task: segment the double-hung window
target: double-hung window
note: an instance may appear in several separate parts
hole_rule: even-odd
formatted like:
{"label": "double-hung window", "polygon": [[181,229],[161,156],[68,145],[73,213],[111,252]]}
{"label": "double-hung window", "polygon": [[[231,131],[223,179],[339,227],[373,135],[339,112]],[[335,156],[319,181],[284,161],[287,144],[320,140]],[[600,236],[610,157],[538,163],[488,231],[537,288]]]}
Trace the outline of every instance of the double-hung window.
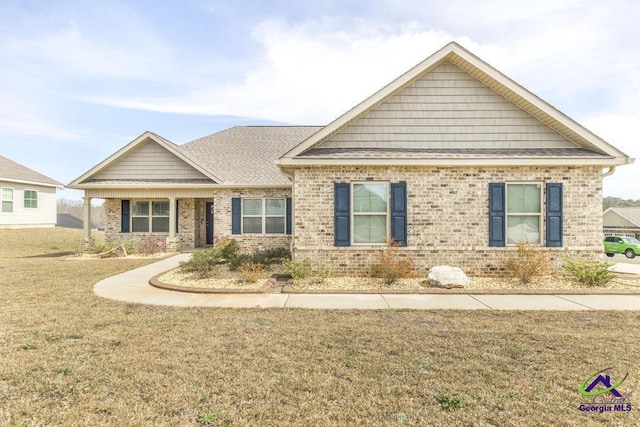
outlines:
{"label": "double-hung window", "polygon": [[38,192],[34,190],[24,190],[24,208],[32,208],[34,209],[38,207]]}
{"label": "double-hung window", "polygon": [[131,216],[131,228],[132,232],[140,232],[169,233],[169,201],[151,201],[145,200],[143,201],[133,201],[133,206]]}
{"label": "double-hung window", "polygon": [[286,200],[283,198],[248,199],[242,199],[242,234],[285,234]]}
{"label": "double-hung window", "polygon": [[351,192],[352,196],[352,238],[353,244],[384,244],[389,235],[388,228],[388,213],[389,187],[388,183],[374,182],[368,182],[366,183],[353,183]]}
{"label": "double-hung window", "polygon": [[1,202],[2,204],[1,208],[1,212],[6,213],[13,213],[13,188],[2,187],[1,192]]}
{"label": "double-hung window", "polygon": [[542,196],[542,185],[539,183],[506,183],[506,229],[507,245],[513,245],[519,242],[528,242],[536,244],[541,243]]}

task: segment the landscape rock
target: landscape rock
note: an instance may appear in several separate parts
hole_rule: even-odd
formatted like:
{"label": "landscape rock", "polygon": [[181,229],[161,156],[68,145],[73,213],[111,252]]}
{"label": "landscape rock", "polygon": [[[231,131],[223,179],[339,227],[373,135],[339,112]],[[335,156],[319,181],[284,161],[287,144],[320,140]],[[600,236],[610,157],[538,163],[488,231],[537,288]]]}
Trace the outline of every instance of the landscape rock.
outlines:
{"label": "landscape rock", "polygon": [[428,279],[430,285],[435,287],[448,289],[457,288],[468,288],[470,284],[470,281],[464,272],[459,267],[445,266],[434,266],[429,270]]}

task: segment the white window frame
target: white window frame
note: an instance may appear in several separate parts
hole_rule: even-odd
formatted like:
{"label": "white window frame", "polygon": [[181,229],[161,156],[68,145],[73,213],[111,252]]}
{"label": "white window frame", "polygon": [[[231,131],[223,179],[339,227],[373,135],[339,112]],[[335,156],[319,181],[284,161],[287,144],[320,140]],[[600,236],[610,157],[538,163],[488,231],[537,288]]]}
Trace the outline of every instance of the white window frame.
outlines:
{"label": "white window frame", "polygon": [[[255,197],[241,198],[241,234],[252,235],[286,235],[286,197],[267,197],[263,198]],[[244,210],[244,200],[261,200],[261,215],[245,215]],[[245,233],[244,228],[244,218],[261,218],[261,233]],[[266,200],[277,200],[281,201],[284,207],[283,215],[268,215],[266,212]],[[283,218],[283,225],[282,232],[272,233],[266,233],[266,222],[267,218]]]}
{"label": "white window frame", "polygon": [[[355,181],[350,183],[350,244],[353,246],[385,246],[390,238],[390,181]],[[385,242],[375,243],[356,243],[354,237],[355,233],[354,218],[356,216],[378,216],[383,214],[380,212],[354,212],[354,186],[364,184],[382,184],[386,185],[386,210],[384,214],[386,217],[385,225],[386,229],[385,238]]]}
{"label": "white window frame", "polygon": [[[39,200],[39,193],[37,190],[29,189],[24,189],[23,192],[23,207],[26,209],[36,209],[38,208]],[[35,206],[26,206],[28,200],[30,202],[34,201],[33,199],[27,199],[26,194],[27,196],[27,192],[31,192],[35,193],[35,201]]]}
{"label": "white window frame", "polygon": [[[15,188],[11,187],[0,187],[0,213],[14,213],[15,209]],[[11,198],[12,199],[8,200],[4,198],[4,190],[11,190]],[[9,211],[5,211],[4,208],[4,203],[7,202],[11,202],[11,210]]]}
{"label": "white window frame", "polygon": [[[539,242],[529,242],[533,245],[540,246],[544,245],[544,238],[545,234],[543,229],[544,207],[544,187],[542,182],[534,181],[514,181],[514,182],[505,182],[505,232],[504,237],[506,246],[516,246],[516,243],[508,243],[508,229],[509,217],[524,217],[526,216],[531,217],[538,216]],[[537,185],[539,189],[540,201],[540,213],[509,213],[508,195],[509,193],[508,189],[509,185]]]}
{"label": "white window frame", "polygon": [[[167,231],[153,231],[153,218],[169,218],[170,222],[170,213],[166,215],[153,215],[153,202],[165,202],[170,204],[170,201],[167,199],[139,199],[137,200],[131,200],[130,215],[130,227],[131,233],[140,233],[161,234],[159,235],[169,234],[170,224]],[[148,218],[149,220],[148,231],[134,231],[133,222],[134,218]],[[144,203],[145,201],[148,205],[149,212],[148,215],[134,215],[135,208],[134,210],[135,203]]]}

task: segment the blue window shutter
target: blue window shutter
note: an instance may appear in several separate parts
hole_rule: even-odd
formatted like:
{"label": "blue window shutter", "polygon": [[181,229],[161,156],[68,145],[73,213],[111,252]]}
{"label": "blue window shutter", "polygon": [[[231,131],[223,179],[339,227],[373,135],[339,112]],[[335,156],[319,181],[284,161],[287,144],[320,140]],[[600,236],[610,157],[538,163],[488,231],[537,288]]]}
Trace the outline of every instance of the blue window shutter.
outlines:
{"label": "blue window shutter", "polygon": [[391,183],[391,237],[403,246],[407,246],[407,187],[406,182],[401,182],[399,183]]}
{"label": "blue window shutter", "polygon": [[130,233],[130,200],[121,200],[121,233]]}
{"label": "blue window shutter", "polygon": [[241,212],[241,198],[232,198],[232,234],[241,234],[241,219],[242,221]]}
{"label": "blue window shutter", "polygon": [[334,183],[334,246],[350,246],[350,183]]}
{"label": "blue window shutter", "polygon": [[503,247],[506,245],[505,226],[505,183],[489,183],[489,247]]}
{"label": "blue window shutter", "polygon": [[290,197],[286,198],[286,232],[287,236],[292,234],[292,199],[293,198]]}
{"label": "blue window shutter", "polygon": [[562,247],[563,243],[563,183],[546,183],[546,247]]}

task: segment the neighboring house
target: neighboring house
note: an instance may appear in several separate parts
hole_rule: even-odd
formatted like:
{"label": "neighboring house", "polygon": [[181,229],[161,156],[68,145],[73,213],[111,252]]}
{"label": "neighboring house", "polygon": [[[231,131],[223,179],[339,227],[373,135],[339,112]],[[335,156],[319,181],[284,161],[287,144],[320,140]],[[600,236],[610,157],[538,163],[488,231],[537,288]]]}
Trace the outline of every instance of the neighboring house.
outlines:
{"label": "neighboring house", "polygon": [[325,127],[236,127],[178,146],[148,131],[70,184],[74,188],[86,190],[85,205],[94,197],[106,199],[107,219],[106,239],[113,242],[152,235],[174,248],[191,248],[212,244],[215,237],[233,237],[247,250],[290,245],[295,259],[312,258],[323,262],[338,272],[366,272],[388,238],[401,243],[400,254],[414,257],[418,268],[425,269],[438,264],[456,265],[476,274],[497,272],[512,253],[518,240],[548,248],[556,259],[560,254],[593,255],[601,252],[601,230],[602,178],[617,166],[633,162],[630,158],[455,43],[449,44]]}
{"label": "neighboring house", "polygon": [[614,235],[619,236],[625,236],[634,237],[640,240],[640,207],[610,207],[603,214],[603,228],[605,237]]}
{"label": "neighboring house", "polygon": [[56,193],[57,188],[62,188],[63,184],[4,157],[0,155],[0,228],[55,227],[57,219],[56,214],[57,210]]}

